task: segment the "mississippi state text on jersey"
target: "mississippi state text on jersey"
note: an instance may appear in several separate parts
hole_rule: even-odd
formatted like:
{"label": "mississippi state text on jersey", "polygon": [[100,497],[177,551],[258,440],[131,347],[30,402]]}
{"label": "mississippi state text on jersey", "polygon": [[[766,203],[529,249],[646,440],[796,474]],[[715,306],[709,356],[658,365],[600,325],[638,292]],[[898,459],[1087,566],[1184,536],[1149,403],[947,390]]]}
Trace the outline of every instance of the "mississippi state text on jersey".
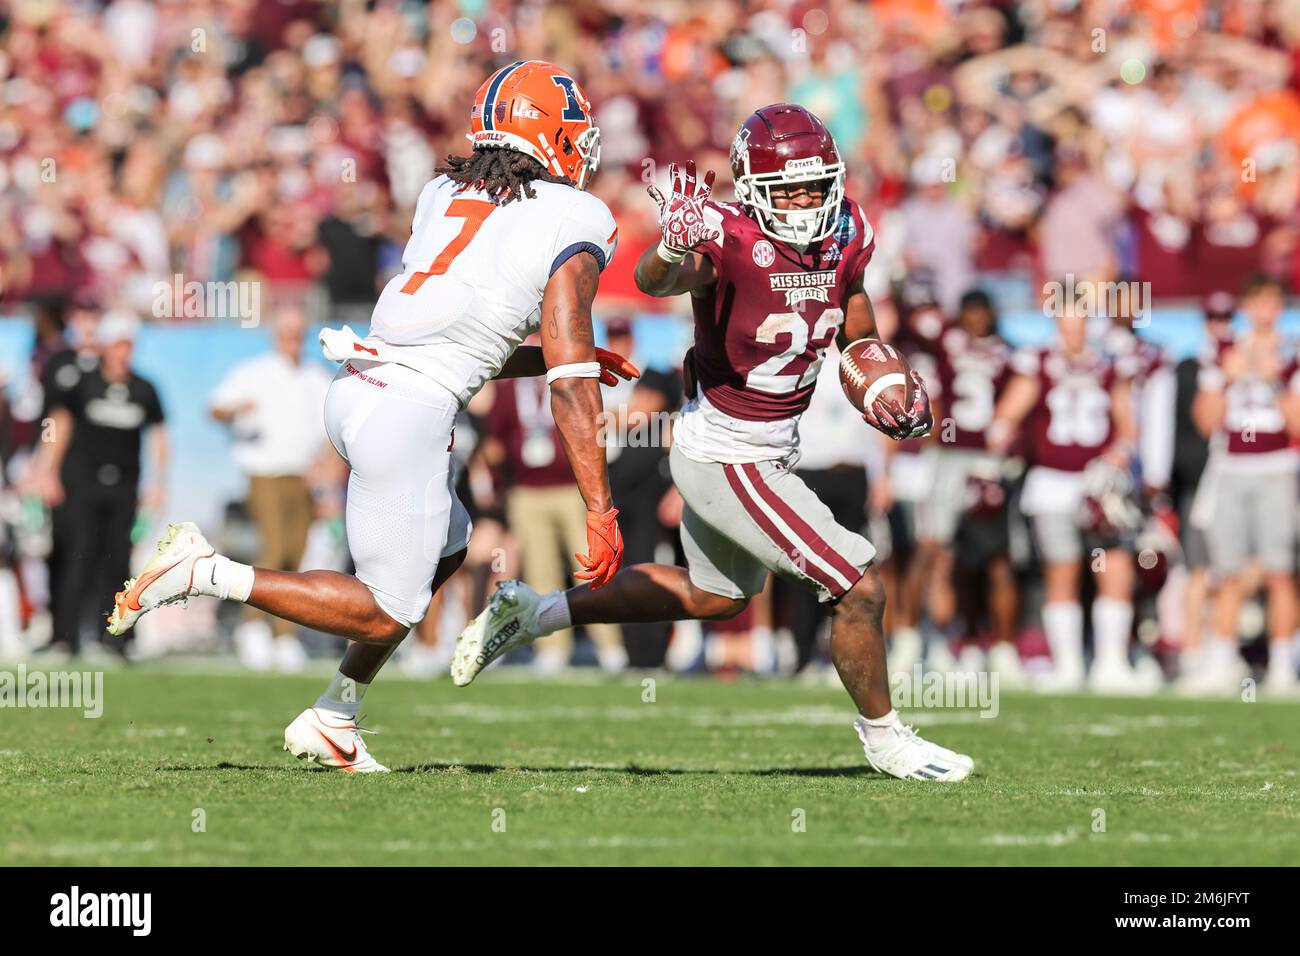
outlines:
{"label": "mississippi state text on jersey", "polygon": [[705,206],[709,225],[718,230],[718,238],[695,249],[711,261],[718,277],[714,285],[692,295],[696,335],[690,358],[699,393],[687,407],[675,434],[684,454],[701,461],[744,462],[782,457],[797,445],[797,421],[811,399],[826,348],[833,341],[844,320],[844,307],[851,286],[861,275],[874,250],[873,232],[857,204],[847,199],[841,203],[837,225],[828,238],[803,249],[766,236],[756,221],[738,205],[712,202]]}

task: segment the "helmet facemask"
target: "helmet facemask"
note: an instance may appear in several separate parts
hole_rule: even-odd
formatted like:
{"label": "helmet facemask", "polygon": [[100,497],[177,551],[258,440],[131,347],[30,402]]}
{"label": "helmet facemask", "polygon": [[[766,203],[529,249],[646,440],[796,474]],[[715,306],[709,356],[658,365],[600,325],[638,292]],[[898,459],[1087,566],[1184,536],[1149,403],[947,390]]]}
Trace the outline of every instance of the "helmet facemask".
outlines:
{"label": "helmet facemask", "polygon": [[[785,171],[757,174],[746,174],[736,178],[735,190],[738,200],[754,210],[761,230],[770,237],[791,244],[804,246],[824,240],[835,230],[844,193],[845,170],[843,163],[825,165],[818,156],[811,159],[790,160]],[[791,189],[800,185],[810,185],[825,183],[823,199],[819,205],[806,208],[777,208],[771,194],[774,187]],[[806,168],[789,169],[796,164]]]}
{"label": "helmet facemask", "polygon": [[579,155],[581,162],[575,186],[580,190],[584,191],[599,168],[601,147],[601,136],[599,127],[592,125],[581,133],[573,144]]}

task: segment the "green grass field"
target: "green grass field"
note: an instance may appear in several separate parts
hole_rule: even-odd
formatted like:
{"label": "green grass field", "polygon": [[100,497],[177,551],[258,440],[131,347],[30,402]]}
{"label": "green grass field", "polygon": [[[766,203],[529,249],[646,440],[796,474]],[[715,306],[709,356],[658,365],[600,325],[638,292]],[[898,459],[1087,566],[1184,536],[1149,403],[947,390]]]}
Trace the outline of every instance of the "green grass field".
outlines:
{"label": "green grass field", "polygon": [[[106,673],[104,716],[90,720],[71,710],[0,710],[0,862],[7,864],[660,864],[1295,864],[1300,858],[1300,704],[1004,696],[996,719],[956,710],[905,713],[931,738],[976,757],[977,776],[955,786],[897,781],[867,771],[854,731],[848,698],[837,689],[774,681],[720,682],[659,677],[653,702],[644,702],[641,680],[534,682],[497,670],[466,690],[436,683],[380,679],[366,699],[371,750],[397,773],[360,777],[304,768],[281,750],[283,726],[314,698],[325,678],[279,678],[134,668]],[[206,831],[193,832],[200,808]]]}

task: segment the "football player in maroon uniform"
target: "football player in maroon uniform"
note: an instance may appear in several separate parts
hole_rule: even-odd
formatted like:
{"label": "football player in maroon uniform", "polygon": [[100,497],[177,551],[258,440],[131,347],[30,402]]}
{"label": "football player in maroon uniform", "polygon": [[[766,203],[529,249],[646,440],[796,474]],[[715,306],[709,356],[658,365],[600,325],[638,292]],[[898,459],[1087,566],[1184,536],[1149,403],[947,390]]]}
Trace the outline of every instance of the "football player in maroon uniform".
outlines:
{"label": "football player in maroon uniform", "polygon": [[[925,596],[929,584],[928,571],[918,544],[919,512],[934,488],[934,459],[928,452],[933,436],[883,443],[884,472],[874,477],[870,491],[873,506],[886,514],[891,539],[887,557],[877,563],[891,598],[886,622],[890,640],[889,659],[892,670],[910,673],[925,656],[927,670],[949,672],[957,666],[945,641],[932,635],[927,647],[921,630]],[[928,382],[935,382],[938,342],[948,322],[935,296],[932,276],[920,270],[909,275],[898,292],[900,327],[890,342],[904,355],[909,365]]]}
{"label": "football player in maroon uniform", "polygon": [[991,449],[1006,451],[1017,427],[1024,423],[1027,456],[1030,462],[1020,501],[1021,512],[1028,515],[1044,566],[1045,586],[1043,622],[1055,670],[1043,680],[1043,690],[1075,690],[1083,686],[1085,675],[1083,647],[1084,628],[1080,598],[1080,564],[1086,547],[1098,590],[1091,610],[1095,654],[1089,682],[1099,692],[1132,694],[1156,689],[1130,666],[1128,652],[1133,616],[1134,569],[1132,555],[1121,540],[1086,532],[1079,519],[1085,492],[1085,469],[1102,459],[1116,471],[1128,471],[1134,451],[1134,431],[1130,380],[1114,360],[1089,345],[1085,315],[1070,310],[1058,316],[1059,342],[1048,348],[1021,350],[1013,359],[1014,378],[1008,385],[986,435]]}
{"label": "football player in maroon uniform", "polygon": [[[801,106],[782,104],[761,108],[745,121],[732,144],[731,159],[737,203],[710,202],[712,172],[698,182],[693,162],[670,170],[671,196],[650,188],[658,206],[662,241],[641,255],[635,274],[641,291],[660,297],[689,294],[695,315],[695,342],[687,357],[689,397],[675,429],[670,457],[673,478],[684,502],[681,531],[688,568],[643,564],[626,568],[601,592],[537,594],[521,582],[504,585],[459,639],[452,670],[455,683],[466,684],[498,654],[559,627],[596,622],[731,618],[742,611],[773,570],[814,590],[833,607],[831,657],[860,714],[854,724],[872,767],[899,777],[923,780],[963,780],[973,769],[972,759],[924,740],[903,725],[890,700],[882,619],[886,599],[869,541],[842,526],[792,469],[798,453],[798,419],[809,403],[826,347],[835,339],[841,347],[876,334],[871,305],[863,289],[863,271],[873,251],[873,232],[857,204],[844,197],[844,166],[828,128]],[[927,397],[918,376],[912,408],[877,399],[863,417],[895,440],[926,434],[931,424]]]}
{"label": "football player in maroon uniform", "polygon": [[[968,533],[970,565],[986,569],[989,607],[997,639],[990,653],[989,668],[998,672],[1005,687],[1024,682],[1015,642],[1017,631],[1017,596],[1001,481],[1004,456],[991,451],[986,436],[998,401],[1010,380],[1012,349],[997,332],[997,317],[990,298],[978,289],[963,296],[955,322],[944,330],[936,342],[935,409],[937,427],[931,452],[934,462],[934,484],[918,512],[919,560],[930,586],[929,615],[935,626],[945,632],[957,614],[957,595],[952,583],[954,574],[954,545],[960,528]],[[984,669],[969,654],[973,646],[965,651],[959,668],[968,671]]]}
{"label": "football player in maroon uniform", "polygon": [[[1106,299],[1109,316],[1098,320],[1104,326],[1098,346],[1129,375],[1136,445],[1137,476],[1141,483],[1133,487],[1133,516],[1142,523],[1132,542],[1136,558],[1136,612],[1140,630],[1147,621],[1157,625],[1157,634],[1175,636],[1182,622],[1179,615],[1171,612],[1175,602],[1158,599],[1169,580],[1169,557],[1177,553],[1176,519],[1169,494],[1173,464],[1176,408],[1176,382],[1173,364],[1161,346],[1137,334],[1137,327],[1150,318],[1140,284],[1134,280],[1119,279]],[[1141,657],[1138,666],[1148,671],[1158,666],[1153,658]]]}
{"label": "football player in maroon uniform", "polygon": [[1211,454],[1197,494],[1212,511],[1207,526],[1211,568],[1219,582],[1214,635],[1199,672],[1188,675],[1179,688],[1191,692],[1232,692],[1248,672],[1238,653],[1237,621],[1243,597],[1242,574],[1252,558],[1264,574],[1268,593],[1269,662],[1264,688],[1279,694],[1292,693],[1297,683],[1291,643],[1296,621],[1294,572],[1297,529],[1297,455],[1291,440],[1300,434],[1300,361],[1294,343],[1284,339],[1276,325],[1285,301],[1277,280],[1260,277],[1250,282],[1241,301],[1251,327],[1242,335],[1212,343],[1199,377],[1192,418],[1211,441]]}

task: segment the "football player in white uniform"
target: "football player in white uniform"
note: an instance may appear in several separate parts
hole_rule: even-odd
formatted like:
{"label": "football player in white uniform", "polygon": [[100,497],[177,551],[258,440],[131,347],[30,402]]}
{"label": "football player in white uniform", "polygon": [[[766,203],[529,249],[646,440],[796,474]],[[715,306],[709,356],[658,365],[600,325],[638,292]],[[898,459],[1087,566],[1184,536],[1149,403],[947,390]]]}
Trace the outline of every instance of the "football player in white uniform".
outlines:
{"label": "football player in white uniform", "polygon": [[[400,274],[389,282],[376,304],[368,336],[360,338],[348,328],[321,332],[326,357],[343,363],[326,399],[326,431],[335,448],[350,465],[345,527],[356,576],[327,571],[281,572],[241,565],[217,553],[193,524],[171,524],[152,561],[117,594],[108,630],[120,634],[151,609],[199,594],[240,601],[308,627],[353,639],[328,689],[285,730],[285,748],[297,756],[351,772],[384,771],[361,740],[357,717],[366,689],[388,657],[426,612],[433,592],[461,565],[470,533],[469,517],[455,494],[450,452],[456,413],[490,378],[547,375],[556,423],[587,509],[588,551],[576,576],[597,588],[609,582],[621,566],[622,545],[598,432],[602,410],[599,386],[637,375],[630,362],[595,347],[590,311],[601,271],[614,255],[618,231],[608,208],[584,190],[599,163],[599,134],[587,99],[570,74],[544,61],[518,61],[495,72],[477,92],[471,114],[471,156],[450,158],[420,195]],[[518,347],[533,332],[540,332],[541,347]]]}

